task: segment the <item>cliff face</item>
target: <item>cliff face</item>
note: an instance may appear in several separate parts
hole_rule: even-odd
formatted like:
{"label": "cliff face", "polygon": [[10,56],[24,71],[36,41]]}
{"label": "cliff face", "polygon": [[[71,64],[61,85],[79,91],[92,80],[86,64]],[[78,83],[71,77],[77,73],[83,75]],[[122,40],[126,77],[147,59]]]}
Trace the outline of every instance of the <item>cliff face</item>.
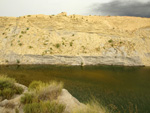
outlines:
{"label": "cliff face", "polygon": [[0,64],[13,64],[17,63],[26,64],[57,64],[80,65],[95,65],[99,64],[116,65],[130,65],[128,66],[141,65],[150,66],[150,18],[130,17],[108,16],[89,16],[73,15],[67,16],[65,12],[57,15],[29,15],[21,17],[0,17]]}

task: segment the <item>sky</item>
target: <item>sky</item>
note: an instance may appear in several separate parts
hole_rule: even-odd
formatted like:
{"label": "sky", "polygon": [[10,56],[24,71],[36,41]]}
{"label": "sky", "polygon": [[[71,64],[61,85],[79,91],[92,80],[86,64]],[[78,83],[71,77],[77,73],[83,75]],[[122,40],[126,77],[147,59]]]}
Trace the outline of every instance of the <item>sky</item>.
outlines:
{"label": "sky", "polygon": [[126,16],[133,16],[150,17],[150,0],[0,0],[0,16],[21,16],[25,15],[42,14],[48,15],[57,14],[63,12],[67,12],[68,15],[74,14],[87,15],[107,15]]}

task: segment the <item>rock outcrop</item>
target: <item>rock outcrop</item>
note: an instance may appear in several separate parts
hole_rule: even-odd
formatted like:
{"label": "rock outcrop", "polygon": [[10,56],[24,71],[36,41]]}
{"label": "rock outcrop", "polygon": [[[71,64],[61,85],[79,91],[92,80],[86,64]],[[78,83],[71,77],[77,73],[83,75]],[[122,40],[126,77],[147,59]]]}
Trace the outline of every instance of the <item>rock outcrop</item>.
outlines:
{"label": "rock outcrop", "polygon": [[30,15],[19,17],[0,17],[0,64],[43,64],[78,65],[96,65],[100,64],[113,65],[140,66],[150,66],[150,18],[132,17],[106,16],[92,16],[72,15],[66,16],[68,15],[64,12],[57,15]]}

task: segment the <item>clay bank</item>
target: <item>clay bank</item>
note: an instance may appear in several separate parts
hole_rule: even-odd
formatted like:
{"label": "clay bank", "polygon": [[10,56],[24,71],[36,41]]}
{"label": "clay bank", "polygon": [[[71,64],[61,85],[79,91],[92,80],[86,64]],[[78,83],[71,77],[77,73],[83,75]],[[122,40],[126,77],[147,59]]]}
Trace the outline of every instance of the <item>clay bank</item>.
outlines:
{"label": "clay bank", "polygon": [[0,64],[39,64],[72,65],[96,65],[100,64],[113,65],[138,66],[150,66],[150,18],[132,17],[106,16],[93,16],[71,15],[67,16],[67,13],[61,13],[57,15],[30,15],[19,17],[0,17]]}

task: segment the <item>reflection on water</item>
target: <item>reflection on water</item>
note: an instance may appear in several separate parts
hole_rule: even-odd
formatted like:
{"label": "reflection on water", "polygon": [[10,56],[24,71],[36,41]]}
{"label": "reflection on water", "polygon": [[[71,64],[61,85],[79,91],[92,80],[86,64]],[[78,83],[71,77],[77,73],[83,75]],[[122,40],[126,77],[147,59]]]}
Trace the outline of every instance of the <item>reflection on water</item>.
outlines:
{"label": "reflection on water", "polygon": [[46,82],[50,80],[64,81],[65,87],[71,94],[82,102],[87,102],[90,98],[94,96],[100,103],[106,106],[114,112],[118,112],[119,111],[127,113],[131,111],[141,113],[149,113],[150,111],[149,102],[150,104],[150,81],[149,83],[150,77],[150,67],[129,67],[107,66],[88,66],[84,67],[64,66],[56,66],[42,65],[34,66],[36,65],[32,65],[28,66],[1,66],[0,69],[0,74],[5,74],[16,79],[19,83],[21,83],[25,85],[28,85],[31,81],[36,80],[40,80]]}

